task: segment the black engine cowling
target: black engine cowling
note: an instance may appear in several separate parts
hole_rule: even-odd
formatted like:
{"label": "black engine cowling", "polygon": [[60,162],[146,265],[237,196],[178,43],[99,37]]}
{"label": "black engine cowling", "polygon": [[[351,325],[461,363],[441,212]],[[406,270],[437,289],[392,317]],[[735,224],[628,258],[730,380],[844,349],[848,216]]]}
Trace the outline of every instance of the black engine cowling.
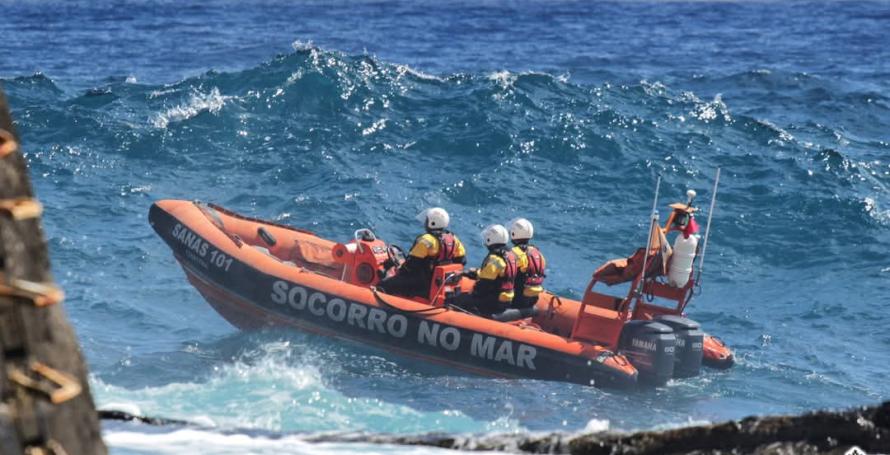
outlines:
{"label": "black engine cowling", "polygon": [[676,338],[670,326],[654,321],[633,320],[626,323],[622,331],[619,342],[619,352],[627,357],[639,372],[640,380],[658,385],[664,385],[674,375]]}
{"label": "black engine cowling", "polygon": [[676,338],[674,377],[683,378],[697,376],[700,372],[703,356],[703,343],[704,333],[700,330],[700,326],[697,322],[681,316],[671,315],[663,315],[656,318],[656,321],[668,326],[672,329]]}

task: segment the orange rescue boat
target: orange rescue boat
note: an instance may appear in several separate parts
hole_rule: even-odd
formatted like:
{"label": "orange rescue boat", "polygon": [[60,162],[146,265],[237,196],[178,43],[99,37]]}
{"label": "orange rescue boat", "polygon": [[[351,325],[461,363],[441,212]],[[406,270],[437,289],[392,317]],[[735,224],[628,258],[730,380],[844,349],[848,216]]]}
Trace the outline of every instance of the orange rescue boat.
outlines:
{"label": "orange rescue boat", "polygon": [[[213,204],[165,199],[150,206],[149,222],[171,249],[191,282],[217,312],[236,327],[247,330],[273,326],[284,326],[373,346],[388,351],[490,376],[563,381],[595,386],[626,387],[642,382],[661,385],[671,378],[698,375],[702,364],[723,369],[733,365],[732,353],[721,341],[702,332],[697,324],[682,315],[696,285],[691,268],[683,285],[664,281],[674,259],[665,255],[662,229],[653,222],[653,231],[661,233],[637,254],[626,260],[609,262],[598,270],[580,302],[544,292],[531,312],[506,313],[497,320],[483,318],[451,305],[455,296],[472,290],[474,281],[462,275],[462,265],[437,266],[428,299],[412,299],[386,294],[374,288],[394,251],[367,229],[357,230],[351,242],[339,243],[324,239],[308,231],[240,215]],[[623,299],[593,291],[598,281],[609,284],[627,280],[632,287]],[[673,302],[672,306],[658,305],[646,298]]]}

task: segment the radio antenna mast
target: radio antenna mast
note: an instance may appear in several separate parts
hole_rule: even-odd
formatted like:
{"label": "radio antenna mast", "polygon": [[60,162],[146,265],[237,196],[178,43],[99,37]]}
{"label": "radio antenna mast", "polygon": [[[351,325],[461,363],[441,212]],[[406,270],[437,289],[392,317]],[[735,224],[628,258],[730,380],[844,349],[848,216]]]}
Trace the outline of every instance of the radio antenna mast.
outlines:
{"label": "radio antenna mast", "polygon": [[637,295],[641,294],[644,287],[645,278],[649,253],[652,237],[652,233],[655,227],[658,226],[658,218],[657,205],[660,188],[661,177],[658,176],[656,184],[655,194],[653,204],[650,220],[647,243],[646,242],[644,259],[639,288],[637,290]]}
{"label": "radio antenna mast", "polygon": [[698,274],[700,279],[703,268],[704,260],[709,238],[711,222],[715,207],[717,192],[720,176],[721,169],[718,166],[716,173],[708,215],[708,218],[705,231],[705,235],[701,253],[699,260]]}

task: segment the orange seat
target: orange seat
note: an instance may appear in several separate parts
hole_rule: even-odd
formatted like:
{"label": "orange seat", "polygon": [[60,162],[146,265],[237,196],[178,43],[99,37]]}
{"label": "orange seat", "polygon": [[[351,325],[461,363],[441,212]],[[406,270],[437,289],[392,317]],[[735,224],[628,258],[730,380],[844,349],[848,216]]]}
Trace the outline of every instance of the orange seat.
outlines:
{"label": "orange seat", "polygon": [[604,309],[616,311],[619,310],[624,299],[617,297],[594,292],[588,288],[582,300],[585,305],[587,305]]}
{"label": "orange seat", "polygon": [[589,341],[605,345],[613,349],[617,347],[618,341],[625,322],[627,314],[619,311],[624,299],[591,291],[597,280],[592,279],[586,290],[573,325],[571,336],[574,339]]}
{"label": "orange seat", "polygon": [[620,312],[591,305],[586,305],[582,304],[572,334],[572,338],[603,344],[613,349],[617,347],[620,335],[625,323],[625,319]]}

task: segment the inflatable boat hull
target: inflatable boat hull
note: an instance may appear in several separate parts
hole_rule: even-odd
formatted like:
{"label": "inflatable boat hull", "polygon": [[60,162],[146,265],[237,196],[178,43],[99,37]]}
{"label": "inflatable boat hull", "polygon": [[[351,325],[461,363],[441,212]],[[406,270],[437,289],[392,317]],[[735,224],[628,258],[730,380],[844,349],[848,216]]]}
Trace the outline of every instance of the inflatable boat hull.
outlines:
{"label": "inflatable boat hull", "polygon": [[598,386],[627,387],[637,383],[638,372],[626,359],[601,346],[570,340],[532,328],[498,322],[442,307],[433,307],[411,300],[383,294],[336,279],[333,272],[319,273],[300,263],[283,260],[254,247],[263,241],[255,233],[262,226],[265,239],[278,237],[278,243],[288,243],[293,236],[309,239],[324,247],[331,243],[304,231],[239,216],[216,207],[185,201],[165,200],[153,204],[149,212],[149,223],[172,250],[190,282],[222,317],[240,329],[253,330],[268,327],[290,327],[307,332],[367,344],[398,354],[441,364],[481,375],[559,381]]}

